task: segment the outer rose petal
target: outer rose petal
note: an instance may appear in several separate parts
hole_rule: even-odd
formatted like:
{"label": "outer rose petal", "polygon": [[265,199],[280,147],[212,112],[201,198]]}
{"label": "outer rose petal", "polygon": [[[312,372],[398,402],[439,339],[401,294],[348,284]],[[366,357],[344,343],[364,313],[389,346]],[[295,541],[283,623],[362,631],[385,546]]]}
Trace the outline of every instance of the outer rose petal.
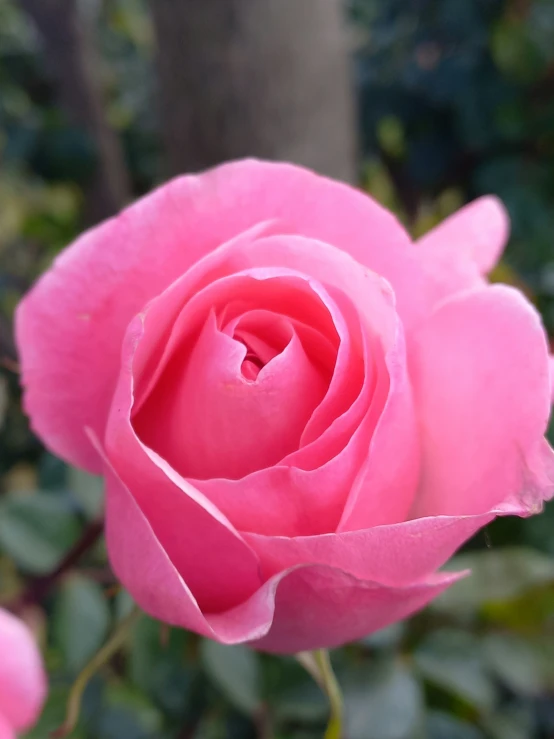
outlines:
{"label": "outer rose petal", "polygon": [[4,717],[0,714],[0,739],[16,739],[15,733],[14,733],[13,729]]}
{"label": "outer rose petal", "polygon": [[411,318],[422,313],[424,300],[420,272],[406,232],[389,212],[359,191],[292,165],[240,160],[200,175],[179,178],[140,200],[117,217],[85,233],[61,255],[21,303],[16,314],[16,334],[20,355],[26,407],[35,430],[54,452],[69,461],[97,473],[102,466],[83,430],[88,425],[101,439],[118,372],[122,337],[130,319],[152,299],[198,260],[223,243],[256,224],[273,218],[283,222],[282,233],[297,233],[331,243],[372,268],[394,284],[402,316]]}
{"label": "outer rose petal", "polygon": [[409,615],[437,596],[462,575],[449,573],[433,575],[405,587],[391,587],[375,582],[360,580],[336,568],[310,565],[285,570],[266,581],[251,597],[233,609],[217,614],[203,614],[191,592],[165,552],[132,496],[113,470],[107,469],[107,539],[111,562],[116,574],[142,608],[154,617],[171,624],[183,627],[228,644],[248,642],[256,648],[279,653],[291,653],[308,649],[335,646],[360,637]]}
{"label": "outer rose petal", "polygon": [[[106,440],[106,456],[125,484],[131,489],[139,507],[175,565],[202,606],[208,610],[221,610],[242,601],[254,592],[261,583],[258,558],[227,520],[201,493],[171,470],[165,462],[140,444],[129,421],[133,398],[130,356],[141,335],[142,324],[139,318],[131,324],[124,348],[124,368],[116,392]],[[143,560],[138,536],[130,551],[134,559]],[[117,527],[117,538],[123,540],[123,525],[117,518],[110,524]],[[109,525],[115,514],[110,513],[110,484],[107,493],[108,508],[106,517]],[[134,537],[132,531],[125,531],[125,536]],[[101,443],[96,440],[94,445],[101,450]]]}
{"label": "outer rose petal", "polygon": [[337,569],[320,566],[308,566],[286,571],[266,583],[265,589],[274,588],[274,614],[272,623],[267,635],[251,645],[257,648],[272,653],[290,653],[321,648],[334,648],[363,637],[411,615],[420,609],[467,573],[438,573],[404,588],[387,587],[373,582],[361,581]]}
{"label": "outer rose petal", "polygon": [[441,567],[463,543],[494,519],[496,510],[479,515],[471,516],[441,516],[417,519],[394,524],[378,526],[362,531],[350,531],[342,533],[299,537],[269,537],[257,534],[243,534],[245,539],[259,556],[264,577],[270,577],[283,570],[302,564],[318,564],[336,567],[362,580],[376,581],[390,586],[401,587],[420,580]]}
{"label": "outer rose petal", "polygon": [[506,512],[531,512],[554,492],[553,457],[543,438],[550,412],[550,386],[546,337],[538,314],[518,290],[496,284],[483,290],[470,291],[444,302],[414,339],[412,377],[420,422],[422,449],[422,470],[420,488],[413,511],[413,516],[473,514],[503,505]]}
{"label": "outer rose petal", "polygon": [[439,300],[455,292],[479,286],[485,284],[481,277],[492,269],[499,259],[508,239],[509,231],[509,217],[503,203],[495,196],[485,196],[471,203],[452,215],[420,239],[416,246],[417,255],[430,283],[428,288],[432,293],[434,300]]}
{"label": "outer rose petal", "polygon": [[[0,715],[10,727],[19,730],[28,729],[37,720],[46,692],[46,679],[39,651],[31,633],[21,620],[0,608]],[[2,728],[0,719],[0,738]],[[9,731],[6,736],[10,736]]]}

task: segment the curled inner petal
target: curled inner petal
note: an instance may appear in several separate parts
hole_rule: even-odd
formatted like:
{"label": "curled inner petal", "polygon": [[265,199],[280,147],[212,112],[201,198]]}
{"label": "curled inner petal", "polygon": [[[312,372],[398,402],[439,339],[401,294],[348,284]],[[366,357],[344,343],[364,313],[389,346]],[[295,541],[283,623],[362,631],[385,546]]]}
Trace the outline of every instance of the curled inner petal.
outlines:
{"label": "curled inner petal", "polygon": [[293,328],[282,316],[273,314],[268,311],[253,311],[241,316],[226,327],[225,333],[230,333],[233,339],[246,347],[246,355],[240,367],[244,378],[254,382],[263,368],[276,357],[282,353],[293,338]]}
{"label": "curled inner petal", "polygon": [[[138,316],[139,343],[131,336],[133,389],[132,432],[182,490],[189,483],[238,530],[277,536],[311,535],[389,522],[404,517],[414,493],[417,472],[411,392],[406,373],[403,337],[390,284],[331,246],[301,237],[249,239],[223,246],[216,255],[181,277]],[[364,463],[373,447],[380,448],[372,466]],[[113,418],[121,413],[114,402]],[[398,484],[407,478],[399,497]]]}
{"label": "curled inner petal", "polygon": [[[134,425],[143,441],[163,456],[183,476],[199,480],[217,478],[238,479],[255,471],[272,466],[297,449],[306,425],[328,390],[336,360],[337,336],[326,307],[301,279],[289,277],[236,275],[212,283],[185,305],[174,328],[169,356],[148,397],[140,406],[134,417]],[[312,324],[309,328],[299,318],[305,314]]]}

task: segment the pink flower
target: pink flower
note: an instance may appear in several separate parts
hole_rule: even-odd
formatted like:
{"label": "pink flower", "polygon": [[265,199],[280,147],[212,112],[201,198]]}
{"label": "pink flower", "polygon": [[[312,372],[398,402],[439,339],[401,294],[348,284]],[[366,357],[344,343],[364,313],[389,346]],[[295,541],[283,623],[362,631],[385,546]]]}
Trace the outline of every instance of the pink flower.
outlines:
{"label": "pink flower", "polygon": [[17,324],[27,411],[37,432],[60,457],[107,478],[107,541],[114,570],[141,606],[153,616],[227,643],[248,642],[268,651],[285,652],[337,645],[376,630],[419,609],[461,575],[436,571],[464,541],[499,514],[534,514],[553,492],[554,456],[544,439],[550,408],[549,356],[539,314],[515,288],[488,284],[483,276],[496,262],[507,238],[508,220],[501,203],[488,196],[461,210],[414,246],[396,218],[363,193],[291,165],[242,160],[200,175],[178,178],[85,235],[62,254],[19,306]]}
{"label": "pink flower", "polygon": [[46,680],[39,651],[32,635],[22,621],[0,608],[0,739],[12,739],[16,736],[15,732],[28,729],[37,721],[46,693]]}

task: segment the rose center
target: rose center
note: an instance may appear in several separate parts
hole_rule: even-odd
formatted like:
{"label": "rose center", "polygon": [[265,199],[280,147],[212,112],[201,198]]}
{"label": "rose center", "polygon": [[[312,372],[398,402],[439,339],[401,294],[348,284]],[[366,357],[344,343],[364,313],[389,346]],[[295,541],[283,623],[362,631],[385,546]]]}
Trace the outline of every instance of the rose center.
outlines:
{"label": "rose center", "polygon": [[254,310],[243,315],[229,326],[223,329],[225,333],[230,332],[233,339],[245,347],[246,353],[241,365],[241,371],[243,378],[249,382],[255,382],[261,370],[265,367],[276,357],[280,355],[289,344],[293,335],[293,328],[289,320],[265,310]]}
{"label": "rose center", "polygon": [[339,338],[327,307],[304,280],[296,277],[253,277],[249,275],[237,275],[211,284],[186,303],[173,326],[170,345],[161,368],[156,373],[146,396],[133,416],[133,424],[142,441],[172,465],[176,471],[188,479],[203,480],[224,478],[236,480],[275,465],[298,450],[304,430],[330,388],[337,356]]}

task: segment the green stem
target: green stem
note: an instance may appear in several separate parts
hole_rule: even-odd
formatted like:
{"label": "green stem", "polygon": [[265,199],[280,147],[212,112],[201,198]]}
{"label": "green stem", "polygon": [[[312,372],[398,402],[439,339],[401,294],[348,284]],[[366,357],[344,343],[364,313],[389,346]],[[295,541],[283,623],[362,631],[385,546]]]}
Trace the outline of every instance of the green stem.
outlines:
{"label": "green stem", "polygon": [[343,709],[342,693],[337,679],[333,670],[328,650],[314,650],[316,651],[297,654],[297,659],[313,677],[327,697],[329,702],[330,712],[329,722],[323,739],[343,739],[342,727]]}
{"label": "green stem", "polygon": [[66,718],[63,725],[51,736],[59,739],[66,736],[73,731],[78,722],[83,694],[89,681],[100,668],[109,661],[112,657],[123,645],[132,627],[137,619],[142,613],[136,606],[117,626],[110,638],[83,669],[79,674],[72,686],[68,700]]}

